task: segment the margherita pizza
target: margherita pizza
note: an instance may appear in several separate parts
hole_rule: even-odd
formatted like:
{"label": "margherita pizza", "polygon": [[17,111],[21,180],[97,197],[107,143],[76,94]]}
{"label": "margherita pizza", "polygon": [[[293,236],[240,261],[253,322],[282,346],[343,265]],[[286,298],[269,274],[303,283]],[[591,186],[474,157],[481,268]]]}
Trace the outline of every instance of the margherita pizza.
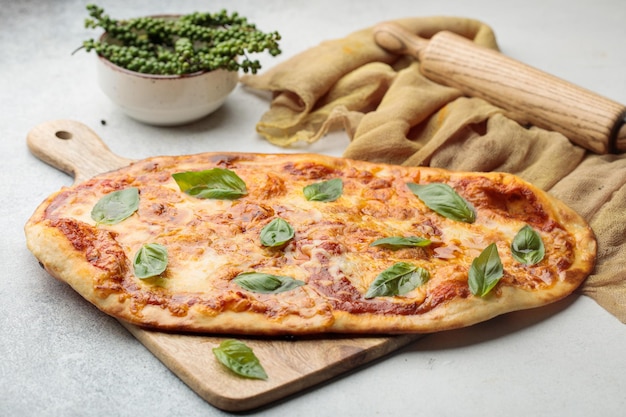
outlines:
{"label": "margherita pizza", "polygon": [[471,325],[507,312],[544,305],[562,298],[574,291],[593,270],[597,246],[592,231],[580,216],[546,193],[510,174],[454,172],[424,167],[404,167],[309,154],[204,153],[199,155],[154,157],[58,191],[43,202],[25,226],[28,247],[51,275],[65,282],[107,314],[143,327],[161,330],[256,335],[336,333],[385,334],[438,331]]}

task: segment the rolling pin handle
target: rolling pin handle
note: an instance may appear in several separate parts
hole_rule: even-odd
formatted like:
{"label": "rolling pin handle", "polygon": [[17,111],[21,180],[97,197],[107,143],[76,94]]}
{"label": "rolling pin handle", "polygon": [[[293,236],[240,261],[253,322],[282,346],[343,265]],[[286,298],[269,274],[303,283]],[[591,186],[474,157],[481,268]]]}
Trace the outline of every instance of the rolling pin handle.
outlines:
{"label": "rolling pin handle", "polygon": [[614,128],[609,142],[609,152],[614,154],[626,152],[626,110],[621,116]]}
{"label": "rolling pin handle", "polygon": [[376,43],[389,52],[400,55],[408,55],[420,60],[420,56],[428,45],[428,41],[415,35],[399,25],[391,23],[382,23],[375,26],[373,30],[373,35]]}
{"label": "rolling pin handle", "polygon": [[509,116],[522,124],[529,123],[542,128],[562,133],[573,143],[599,154],[626,151],[626,128],[623,123],[626,109],[623,105],[503,55],[498,51],[477,45],[469,39],[448,31],[440,31],[427,40],[420,38],[396,24],[387,22],[374,28],[374,40],[382,47],[394,53],[412,55],[420,60],[420,72],[432,81],[458,89],[467,96],[481,98],[507,111]]}

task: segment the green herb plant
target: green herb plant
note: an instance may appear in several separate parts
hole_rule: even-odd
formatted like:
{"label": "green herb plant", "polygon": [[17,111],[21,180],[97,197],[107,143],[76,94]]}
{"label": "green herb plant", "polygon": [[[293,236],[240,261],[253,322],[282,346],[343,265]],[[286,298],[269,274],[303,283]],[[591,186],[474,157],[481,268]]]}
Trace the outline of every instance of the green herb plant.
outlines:
{"label": "green herb plant", "polygon": [[427,207],[439,214],[450,219],[467,223],[473,223],[477,217],[474,208],[450,186],[444,183],[433,183],[422,185],[414,183],[408,183],[407,186]]}
{"label": "green herb plant", "polygon": [[336,200],[343,194],[343,182],[341,178],[336,178],[329,180],[323,181],[307,185],[303,189],[304,196],[309,201],[331,202]]}
{"label": "green herb plant", "polygon": [[281,247],[295,236],[295,231],[289,223],[283,219],[279,218],[276,218],[263,228],[260,234],[260,241],[263,246],[272,247]]}
{"label": "green herb plant", "polygon": [[414,236],[405,237],[397,236],[390,236],[392,237],[381,238],[376,240],[369,245],[372,246],[379,246],[388,248],[393,250],[397,250],[402,248],[413,247],[422,247],[429,246],[432,242],[428,239],[420,237]]}
{"label": "green herb plant", "polygon": [[247,194],[247,188],[245,182],[232,170],[220,168],[212,168],[212,169],[200,171],[190,171],[171,174],[179,187],[183,192],[191,196],[202,199],[237,199]]}
{"label": "green herb plant", "polygon": [[138,189],[134,187],[128,188],[112,192],[104,196],[96,203],[91,212],[91,218],[99,224],[113,225],[121,222],[132,215],[138,209],[140,198]]}
{"label": "green herb plant", "polygon": [[545,257],[545,248],[542,240],[538,232],[528,225],[524,225],[516,235],[511,245],[512,256],[519,262],[528,265],[533,265],[538,263]]}
{"label": "green herb plant", "polygon": [[404,262],[398,262],[380,273],[375,279],[369,288],[365,296],[366,299],[382,296],[390,296],[403,295],[426,283],[430,279],[430,274],[426,269]]}
{"label": "green herb plant", "polygon": [[133,261],[134,272],[136,277],[143,279],[154,277],[159,275],[164,272],[167,267],[168,261],[168,254],[167,249],[165,246],[155,243],[149,243],[143,245],[137,252]]}
{"label": "green herb plant", "polygon": [[232,281],[247,291],[264,294],[277,294],[283,292],[290,291],[307,283],[287,276],[281,276],[264,273],[252,272],[246,272],[240,274],[232,280]]}
{"label": "green herb plant", "polygon": [[478,257],[474,259],[469,271],[468,282],[471,293],[480,297],[484,297],[493,289],[503,276],[503,266],[501,262],[496,244],[492,243],[484,249]]}
{"label": "green herb plant", "polygon": [[228,339],[221,342],[219,346],[212,349],[213,352],[218,361],[231,371],[244,378],[267,380],[268,376],[260,361],[251,348],[241,341],[234,339]]}
{"label": "green herb plant", "polygon": [[82,46],[87,52],[94,51],[100,56],[121,67],[136,72],[158,75],[180,75],[220,69],[256,73],[262,67],[258,60],[249,58],[252,54],[268,52],[271,56],[278,56],[281,52],[278,42],[281,38],[278,32],[262,32],[252,23],[236,12],[230,13],[225,10],[216,13],[200,12],[177,16],[151,16],[120,20],[114,19],[105,14],[104,8],[91,4],[86,7],[90,17],[85,20],[85,27],[89,29],[102,28],[106,34],[97,40],[91,39],[84,41]]}

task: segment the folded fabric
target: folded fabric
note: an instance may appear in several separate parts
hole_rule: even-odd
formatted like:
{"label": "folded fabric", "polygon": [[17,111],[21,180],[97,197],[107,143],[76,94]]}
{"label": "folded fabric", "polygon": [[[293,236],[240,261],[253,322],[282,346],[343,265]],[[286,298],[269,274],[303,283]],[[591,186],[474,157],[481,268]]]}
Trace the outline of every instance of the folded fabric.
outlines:
{"label": "folded fabric", "polygon": [[[562,134],[534,127],[527,128],[508,118],[503,110],[480,99],[466,97],[458,90],[434,82],[421,75],[417,61],[391,54],[377,46],[372,36],[373,28],[366,28],[339,39],[326,41],[297,55],[261,74],[242,77],[242,83],[250,88],[271,91],[273,96],[270,106],[257,125],[258,133],[274,144],[286,146],[302,141],[314,142],[333,129],[344,128],[351,141],[343,155],[348,158],[415,166],[430,166],[463,171],[501,171],[513,173],[558,197],[587,219],[598,238],[598,257],[596,269],[578,291],[592,298],[626,324],[626,268],[622,265],[626,257],[626,155],[595,155],[572,143]],[[453,17],[416,17],[393,21],[425,39],[442,30],[452,31],[486,47],[497,49],[494,33],[488,25],[476,20]]]}

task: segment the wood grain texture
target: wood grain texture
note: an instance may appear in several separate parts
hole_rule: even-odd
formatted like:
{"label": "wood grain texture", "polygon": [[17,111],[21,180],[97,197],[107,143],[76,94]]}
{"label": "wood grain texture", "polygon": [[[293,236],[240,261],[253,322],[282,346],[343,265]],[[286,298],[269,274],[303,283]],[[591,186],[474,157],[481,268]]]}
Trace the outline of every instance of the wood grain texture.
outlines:
{"label": "wood grain texture", "polygon": [[439,32],[427,41],[394,24],[384,23],[374,28],[374,36],[379,45],[394,53],[409,55],[419,59],[421,72],[431,80],[460,90],[468,96],[481,98],[505,110],[508,116],[524,125],[529,124],[561,133],[578,145],[599,154],[626,151],[626,129],[622,128],[626,111],[625,106],[588,90],[510,58],[495,50],[483,47],[465,38],[448,31]]}
{"label": "wood grain texture", "polygon": [[418,339],[420,335],[407,335],[388,337],[346,337],[314,338],[293,340],[249,339],[237,337],[251,348],[259,359],[269,377],[266,381],[247,379],[236,376],[217,362],[211,350],[228,337],[171,334],[147,331],[126,323],[121,323],[173,372],[199,395],[217,408],[229,411],[247,411],[286,397],[349,371],[392,352]]}
{"label": "wood grain texture", "polygon": [[[407,335],[388,337],[347,337],[303,338],[295,340],[262,338],[250,339],[237,338],[250,346],[259,358],[269,377],[267,381],[246,379],[235,375],[218,363],[212,352],[226,337],[167,333],[145,330],[125,322],[120,323],[176,375],[200,396],[215,407],[228,411],[247,411],[270,403],[296,393],[377,359],[418,339],[421,335]],[[81,123],[67,120],[56,120],[41,124],[30,131],[27,137],[28,146],[32,153],[45,162],[73,176],[76,184],[97,174],[126,166],[133,161],[113,154],[93,131]]]}
{"label": "wood grain texture", "polygon": [[81,123],[68,120],[53,120],[41,124],[33,128],[27,135],[27,144],[31,152],[38,158],[52,166],[74,177],[75,184],[90,178],[95,175],[123,167],[129,165],[133,160],[120,157],[111,152],[93,130]]}

